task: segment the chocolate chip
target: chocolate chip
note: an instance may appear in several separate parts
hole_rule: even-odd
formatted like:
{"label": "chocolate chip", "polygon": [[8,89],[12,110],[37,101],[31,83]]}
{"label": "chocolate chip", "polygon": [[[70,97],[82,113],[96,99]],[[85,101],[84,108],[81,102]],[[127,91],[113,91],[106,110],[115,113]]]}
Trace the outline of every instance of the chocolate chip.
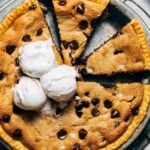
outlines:
{"label": "chocolate chip", "polygon": [[79,6],[78,4],[76,11],[78,12],[76,13],[83,14],[84,14],[84,10],[85,10],[84,4],[80,4]]}
{"label": "chocolate chip", "polygon": [[37,31],[36,36],[38,36],[42,35],[43,31],[42,27],[41,29],[40,27]]}
{"label": "chocolate chip", "polygon": [[96,117],[100,115],[100,111],[96,108],[93,108],[91,112],[92,116],[95,117]]}
{"label": "chocolate chip", "polygon": [[117,55],[121,53],[123,53],[123,51],[119,49],[118,49],[114,51],[114,54]]}
{"label": "chocolate chip", "polygon": [[12,134],[12,136],[13,138],[18,140],[19,139],[22,137],[22,130],[20,129],[15,129]]}
{"label": "chocolate chip", "polygon": [[56,110],[56,115],[60,115],[62,113],[62,109],[59,107],[57,107]]}
{"label": "chocolate chip", "polygon": [[80,102],[76,104],[75,107],[76,110],[82,110],[83,106],[83,104],[84,103]]}
{"label": "chocolate chip", "polygon": [[57,135],[58,139],[63,140],[67,137],[67,131],[65,129],[61,129],[61,130],[57,132]]}
{"label": "chocolate chip", "polygon": [[83,113],[82,111],[78,110],[76,110],[76,114],[80,119],[82,117]]}
{"label": "chocolate chip", "polygon": [[97,17],[95,20],[94,18],[91,22],[91,26],[92,28],[96,28],[98,21]]}
{"label": "chocolate chip", "polygon": [[113,106],[113,103],[109,100],[108,99],[104,101],[104,106],[109,109],[110,108]]}
{"label": "chocolate chip", "polygon": [[83,106],[83,107],[88,108],[90,104],[88,101],[83,101],[81,102]]}
{"label": "chocolate chip", "polygon": [[31,6],[30,5],[29,10],[35,10],[36,9],[36,5],[35,4]]}
{"label": "chocolate chip", "polygon": [[19,59],[17,58],[16,57],[15,62],[16,66],[19,66]]}
{"label": "chocolate chip", "polygon": [[128,122],[130,118],[130,116],[128,116],[123,120],[126,122]]}
{"label": "chocolate chip", "polygon": [[134,115],[138,115],[139,109],[139,107],[135,107],[137,108],[132,109],[132,114]]}
{"label": "chocolate chip", "polygon": [[85,96],[89,97],[90,92],[89,94],[89,92],[85,92]]}
{"label": "chocolate chip", "polygon": [[82,20],[79,24],[79,28],[82,30],[85,30],[88,26],[88,22],[86,20]]}
{"label": "chocolate chip", "polygon": [[75,40],[74,40],[70,42],[69,45],[70,49],[73,50],[77,50],[79,47],[79,45],[77,41]]}
{"label": "chocolate chip", "polygon": [[5,77],[5,73],[1,72],[0,73],[0,80],[1,80]]}
{"label": "chocolate chip", "polygon": [[115,122],[114,127],[115,128],[116,128],[121,124],[119,122]]}
{"label": "chocolate chip", "polygon": [[64,48],[67,49],[69,45],[70,44],[66,41],[65,40],[61,41],[62,43]]}
{"label": "chocolate chip", "polygon": [[87,74],[86,69],[83,69],[79,70],[79,73],[81,73],[81,75],[85,77]]}
{"label": "chocolate chip", "polygon": [[7,45],[6,47],[6,51],[8,54],[12,54],[16,48],[16,46],[14,45]]}
{"label": "chocolate chip", "polygon": [[28,35],[24,35],[22,38],[22,41],[27,42],[31,41],[31,39],[30,35],[26,34]]}
{"label": "chocolate chip", "polygon": [[86,130],[82,128],[83,129],[80,129],[78,134],[80,139],[85,139],[85,138],[87,135],[87,131]]}
{"label": "chocolate chip", "polygon": [[66,0],[59,0],[59,3],[58,4],[62,6],[66,5],[67,4]]}
{"label": "chocolate chip", "polygon": [[95,106],[99,104],[100,100],[98,98],[94,98],[93,100],[92,98],[92,104]]}
{"label": "chocolate chip", "polygon": [[80,144],[77,143],[76,142],[73,146],[72,150],[82,150],[80,148]]}
{"label": "chocolate chip", "polygon": [[101,139],[102,142],[106,140],[105,136],[104,138],[103,136]]}
{"label": "chocolate chip", "polygon": [[120,112],[119,111],[114,109],[114,110],[111,111],[111,118],[116,118],[120,117]]}
{"label": "chocolate chip", "polygon": [[2,120],[4,122],[8,123],[10,120],[10,116],[8,115],[3,115]]}

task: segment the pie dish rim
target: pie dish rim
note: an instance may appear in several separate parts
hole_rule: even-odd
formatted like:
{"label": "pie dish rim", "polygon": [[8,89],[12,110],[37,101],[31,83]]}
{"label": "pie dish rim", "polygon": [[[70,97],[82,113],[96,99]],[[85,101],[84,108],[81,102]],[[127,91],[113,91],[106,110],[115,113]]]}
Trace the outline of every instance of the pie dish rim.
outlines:
{"label": "pie dish rim", "polygon": [[[144,95],[142,103],[139,110],[139,115],[135,117],[134,118],[132,122],[129,126],[129,130],[128,128],[123,135],[114,142],[113,143],[108,145],[104,148],[102,149],[115,149],[119,147],[128,140],[135,131],[138,128],[145,117],[147,113],[147,111],[146,111],[149,105],[150,99],[150,85],[145,85],[144,88]],[[27,11],[30,6],[37,3],[37,0],[30,0],[26,2],[19,6],[6,16],[0,25],[0,36],[6,31],[15,19],[19,16],[23,14]],[[22,150],[27,149],[21,142],[14,140],[7,134],[1,126],[0,127],[0,137],[1,137],[7,142],[15,149],[17,149]],[[140,38],[140,37],[144,37],[142,36],[146,34],[144,32],[133,20],[133,25],[135,28],[135,33],[136,31],[138,35],[141,42],[142,44],[142,42],[146,44],[145,47],[149,46],[145,43],[146,41],[145,37],[144,39]],[[150,54],[144,49],[148,49],[147,48],[143,48],[144,56],[144,60],[145,58],[149,60],[145,67],[146,68],[150,69]],[[144,47],[144,44],[143,45]]]}

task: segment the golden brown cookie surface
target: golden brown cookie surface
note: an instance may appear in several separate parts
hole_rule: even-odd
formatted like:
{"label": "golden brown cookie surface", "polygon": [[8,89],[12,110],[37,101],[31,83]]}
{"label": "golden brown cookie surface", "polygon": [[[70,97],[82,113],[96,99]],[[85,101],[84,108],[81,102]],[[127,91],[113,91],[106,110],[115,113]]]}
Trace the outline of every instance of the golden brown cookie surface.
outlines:
{"label": "golden brown cookie surface", "polygon": [[91,33],[95,27],[95,23],[97,18],[100,17],[100,16],[108,4],[110,0],[100,0],[102,1],[96,0],[67,0],[63,1],[55,0],[53,1],[58,24],[58,25],[61,41],[61,45],[63,57],[66,64],[70,65],[81,55],[84,50],[87,43],[87,40]]}

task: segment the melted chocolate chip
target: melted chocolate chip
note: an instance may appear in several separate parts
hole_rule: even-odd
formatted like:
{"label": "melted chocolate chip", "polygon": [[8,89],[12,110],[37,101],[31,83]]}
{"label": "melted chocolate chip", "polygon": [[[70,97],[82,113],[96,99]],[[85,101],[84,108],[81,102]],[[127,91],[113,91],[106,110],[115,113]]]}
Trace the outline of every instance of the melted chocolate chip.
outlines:
{"label": "melted chocolate chip", "polygon": [[60,115],[62,113],[62,109],[59,107],[57,107],[56,110],[56,115]]}
{"label": "melted chocolate chip", "polygon": [[79,47],[79,45],[77,41],[75,40],[74,40],[70,42],[69,45],[70,49],[73,50],[77,50]]}
{"label": "melted chocolate chip", "polygon": [[92,98],[92,103],[95,107],[96,106],[99,104],[100,100],[98,98],[94,98],[93,100]]}
{"label": "melted chocolate chip", "polygon": [[90,104],[88,101],[83,101],[81,102],[83,106],[83,107],[88,108]]}
{"label": "melted chocolate chip", "polygon": [[123,51],[119,49],[118,49],[114,51],[114,54],[117,55],[121,53],[123,53]]}
{"label": "melted chocolate chip", "polygon": [[31,6],[30,5],[29,10],[35,10],[36,9],[36,5],[35,4]]}
{"label": "melted chocolate chip", "polygon": [[90,92],[89,94],[89,92],[85,92],[85,96],[89,97]]}
{"label": "melted chocolate chip", "polygon": [[134,115],[138,115],[139,109],[139,107],[135,107],[137,108],[132,109],[132,114]]}
{"label": "melted chocolate chip", "polygon": [[62,43],[64,48],[67,49],[69,45],[69,43],[67,41],[63,40]]}
{"label": "melted chocolate chip", "polygon": [[37,31],[36,36],[38,36],[42,35],[43,31],[42,27],[41,29],[40,27]]}
{"label": "melted chocolate chip", "polygon": [[119,122],[115,122],[114,127],[115,128],[116,128],[121,124]]}
{"label": "melted chocolate chip", "polygon": [[84,14],[84,10],[85,10],[84,4],[80,4],[79,6],[78,4],[76,11],[78,12],[76,13],[83,14]]}
{"label": "melted chocolate chip", "polygon": [[1,72],[0,73],[0,80],[1,80],[5,77],[5,73]]}
{"label": "melted chocolate chip", "polygon": [[10,116],[8,115],[3,115],[2,120],[4,122],[8,123],[10,120]]}
{"label": "melted chocolate chip", "polygon": [[6,51],[8,54],[12,54],[14,51],[16,47],[15,45],[7,45],[6,47]]}
{"label": "melted chocolate chip", "polygon": [[83,113],[82,111],[78,110],[76,110],[76,114],[80,119],[82,117]]}
{"label": "melted chocolate chip", "polygon": [[80,148],[80,144],[76,143],[75,145],[74,143],[72,150],[82,150]]}
{"label": "melted chocolate chip", "polygon": [[87,135],[87,131],[84,129],[80,129],[78,134],[80,139],[85,139],[85,138]]}
{"label": "melted chocolate chip", "polygon": [[18,140],[19,139],[22,137],[22,130],[21,129],[17,129],[13,131],[15,132],[12,133],[12,136],[13,138]]}
{"label": "melted chocolate chip", "polygon": [[59,3],[58,4],[62,6],[66,5],[67,4],[66,0],[59,0]]}
{"label": "melted chocolate chip", "polygon": [[98,19],[93,19],[91,22],[91,26],[92,28],[96,28],[98,21]]}
{"label": "melted chocolate chip", "polygon": [[84,103],[80,102],[76,104],[75,107],[76,110],[82,110],[83,106],[83,104]]}
{"label": "melted chocolate chip", "polygon": [[58,139],[63,140],[67,137],[67,131],[65,129],[61,129],[61,130],[57,132],[57,135]]}
{"label": "melted chocolate chip", "polygon": [[86,20],[82,20],[79,24],[79,28],[82,30],[85,30],[88,26],[88,22]]}
{"label": "melted chocolate chip", "polygon": [[120,112],[119,111],[114,109],[115,110],[112,110],[111,114],[111,118],[116,118],[120,117]]}
{"label": "melted chocolate chip", "polygon": [[96,117],[100,115],[100,111],[96,108],[93,108],[91,112],[92,116],[95,117]]}
{"label": "melted chocolate chip", "polygon": [[109,109],[110,108],[113,106],[113,103],[109,100],[108,99],[104,101],[104,106]]}
{"label": "melted chocolate chip", "polygon": [[30,35],[26,34],[28,35],[24,35],[22,38],[22,41],[27,42],[31,41],[31,39]]}
{"label": "melted chocolate chip", "polygon": [[17,58],[16,57],[15,62],[16,66],[19,66],[19,59]]}

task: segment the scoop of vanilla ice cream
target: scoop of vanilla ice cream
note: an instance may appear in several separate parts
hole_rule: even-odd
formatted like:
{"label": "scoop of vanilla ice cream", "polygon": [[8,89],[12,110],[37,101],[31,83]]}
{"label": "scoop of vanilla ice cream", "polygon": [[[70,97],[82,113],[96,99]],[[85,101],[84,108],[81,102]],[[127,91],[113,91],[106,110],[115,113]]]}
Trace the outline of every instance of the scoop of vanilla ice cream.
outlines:
{"label": "scoop of vanilla ice cream", "polygon": [[75,94],[77,85],[76,84],[76,78],[77,74],[76,70],[72,67],[66,65],[62,65],[55,68],[54,68],[46,74],[41,77],[40,80],[42,86],[44,90],[48,97],[49,97],[58,102],[66,101],[70,100],[73,96]]}
{"label": "scoop of vanilla ice cream", "polygon": [[55,55],[52,48],[52,44],[53,44],[51,40],[48,40],[44,41],[38,41],[29,43],[25,45],[19,49],[20,53],[19,62],[21,69],[25,74],[32,77],[39,78],[44,74],[46,73],[54,67],[55,67],[56,63],[55,59]]}
{"label": "scoop of vanilla ice cream", "polygon": [[20,79],[18,84],[16,84],[13,90],[14,94],[14,98],[13,100],[15,105],[16,105],[20,108],[26,110],[36,110],[40,108],[45,103],[47,98],[46,95],[43,90],[41,86],[39,81],[37,79],[33,79],[28,77],[22,76]]}

